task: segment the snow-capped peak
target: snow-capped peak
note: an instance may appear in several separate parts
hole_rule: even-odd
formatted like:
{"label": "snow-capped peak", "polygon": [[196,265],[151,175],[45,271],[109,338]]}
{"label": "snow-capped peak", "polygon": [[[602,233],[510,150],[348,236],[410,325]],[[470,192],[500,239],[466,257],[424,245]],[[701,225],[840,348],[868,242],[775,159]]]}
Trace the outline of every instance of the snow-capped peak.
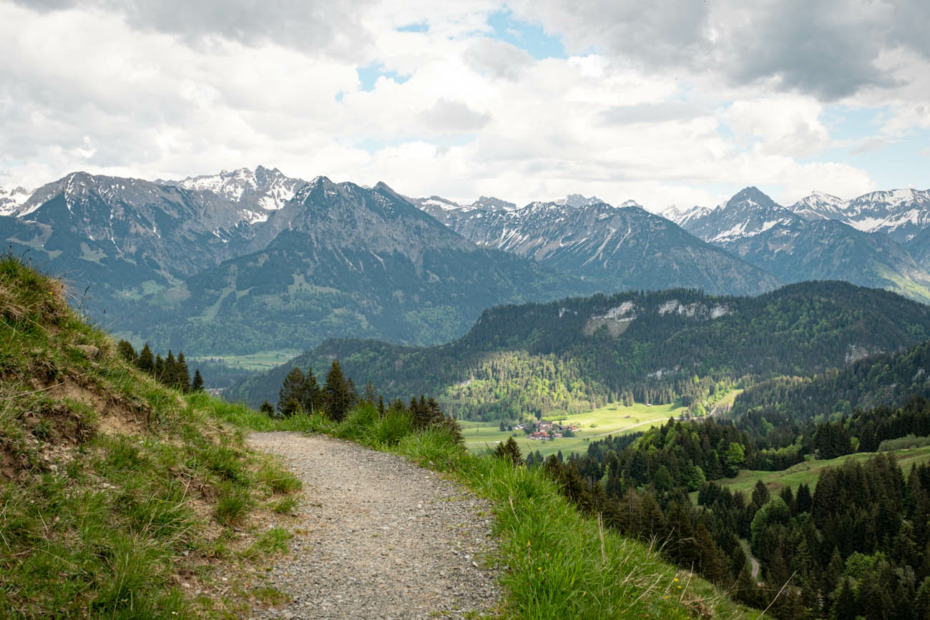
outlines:
{"label": "snow-capped peak", "polygon": [[818,191],[814,191],[810,195],[803,198],[789,207],[790,210],[807,220],[828,219],[844,219],[849,202],[833,195]]}
{"label": "snow-capped peak", "polygon": [[415,201],[421,208],[429,206],[438,208],[444,211],[450,211],[461,210],[467,208],[452,201],[435,195],[424,199],[419,199]]}
{"label": "snow-capped peak", "polygon": [[0,187],[0,216],[16,215],[19,210],[28,199],[32,192],[22,187],[15,187],[11,189],[7,189]]}
{"label": "snow-capped peak", "polygon": [[580,208],[602,203],[606,203],[604,201],[596,197],[597,196],[586,197],[580,194],[570,194],[562,199],[556,200],[555,203],[560,206],[567,206],[576,208]]}
{"label": "snow-capped peak", "polygon": [[278,210],[293,198],[298,188],[306,184],[303,180],[286,177],[277,169],[269,169],[259,166],[253,170],[242,168],[231,171],[223,171],[216,175],[207,175],[187,178],[177,184],[180,188],[196,191],[210,191],[232,202],[242,202],[245,196],[258,202],[259,206],[266,211]]}
{"label": "snow-capped peak", "polygon": [[513,203],[509,202],[493,197],[482,196],[469,206],[473,209],[496,210],[513,211],[517,210],[517,206]]}

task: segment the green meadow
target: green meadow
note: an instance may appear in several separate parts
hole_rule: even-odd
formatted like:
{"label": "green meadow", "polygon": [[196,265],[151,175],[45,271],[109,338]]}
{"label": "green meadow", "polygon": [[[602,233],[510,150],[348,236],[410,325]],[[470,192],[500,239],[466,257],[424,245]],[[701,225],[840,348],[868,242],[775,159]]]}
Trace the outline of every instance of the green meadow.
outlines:
{"label": "green meadow", "polygon": [[229,367],[250,371],[265,371],[280,365],[299,355],[302,351],[295,349],[283,349],[279,350],[264,351],[246,355],[214,355],[190,358],[194,361],[202,361],[221,363]]}
{"label": "green meadow", "polygon": [[548,441],[532,440],[522,431],[499,431],[499,422],[461,422],[462,430],[468,452],[480,452],[486,449],[493,449],[497,443],[513,435],[523,453],[539,451],[544,456],[561,451],[564,457],[573,452],[586,452],[589,441],[615,435],[644,431],[651,427],[665,423],[669,418],[682,416],[688,409],[674,404],[648,406],[638,403],[631,406],[613,404],[582,414],[554,416],[545,416],[544,419],[558,422],[564,425],[575,424],[579,429],[574,436]]}
{"label": "green meadow", "polygon": [[[735,491],[750,493],[758,480],[762,480],[771,491],[780,491],[784,486],[789,486],[794,490],[805,482],[813,492],[821,472],[828,467],[840,467],[847,461],[865,461],[877,453],[857,453],[828,460],[810,460],[797,464],[786,470],[774,472],[767,471],[743,470],[734,478],[717,481]],[[930,446],[892,451],[906,476],[913,465],[930,461]],[[692,494],[696,500],[696,492]]]}

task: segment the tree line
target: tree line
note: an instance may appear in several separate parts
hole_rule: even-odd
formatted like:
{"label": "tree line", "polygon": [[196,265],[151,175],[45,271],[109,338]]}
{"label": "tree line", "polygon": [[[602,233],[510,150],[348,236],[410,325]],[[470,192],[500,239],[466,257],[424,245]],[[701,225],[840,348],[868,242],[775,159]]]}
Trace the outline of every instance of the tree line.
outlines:
{"label": "tree line", "polygon": [[[773,432],[775,426],[756,414],[748,424],[730,420],[671,421],[632,440],[622,437],[592,443],[584,456],[573,455],[566,460],[551,457],[542,463],[536,454],[525,460],[531,466],[544,466],[579,509],[601,515],[606,523],[630,536],[656,541],[670,559],[685,568],[693,567],[746,604],[770,610],[778,618],[894,619],[915,620],[930,617],[930,494],[930,464],[915,465],[906,474],[889,453],[879,453],[865,461],[847,460],[839,467],[824,469],[814,484],[770,490],[760,480],[746,497],[718,483],[742,469],[778,464],[773,447],[765,442],[766,431]],[[792,454],[829,458],[895,444],[903,439],[930,436],[930,401],[916,398],[903,407],[859,411],[837,420],[798,424]],[[759,562],[760,573],[753,577],[752,557]],[[739,541],[746,540],[751,558]],[[696,503],[687,494],[696,492]]]}
{"label": "tree line", "polygon": [[170,348],[165,358],[160,353],[153,355],[148,343],[137,353],[131,343],[126,340],[120,340],[117,345],[117,352],[120,357],[140,370],[147,373],[166,386],[185,392],[199,391],[203,389],[203,379],[199,369],[195,369],[192,380],[187,363],[183,352],[179,351],[176,358]]}
{"label": "tree line", "polygon": [[311,367],[305,372],[295,367],[286,376],[281,386],[276,406],[265,400],[259,410],[269,416],[281,418],[297,415],[322,415],[335,422],[343,422],[351,411],[361,406],[368,405],[375,407],[379,417],[409,418],[412,428],[419,430],[441,426],[449,431],[462,442],[461,429],[455,419],[447,415],[433,397],[412,397],[407,405],[400,398],[386,404],[384,398],[371,383],[366,384],[360,395],[352,379],[346,377],[338,360],[333,360],[327,373],[324,384],[320,386]]}

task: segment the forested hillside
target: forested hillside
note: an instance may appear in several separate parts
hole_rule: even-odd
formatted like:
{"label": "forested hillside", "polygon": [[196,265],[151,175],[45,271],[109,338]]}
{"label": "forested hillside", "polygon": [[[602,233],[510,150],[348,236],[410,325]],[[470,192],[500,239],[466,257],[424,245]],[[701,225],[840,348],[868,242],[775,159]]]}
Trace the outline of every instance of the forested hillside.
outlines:
{"label": "forested hillside", "polygon": [[817,416],[838,413],[849,413],[855,409],[901,405],[914,396],[930,397],[930,343],[923,343],[903,352],[872,356],[857,361],[843,369],[826,371],[813,377],[781,377],[760,383],[747,389],[736,398],[732,410],[733,415],[754,411],[783,413],[797,420],[807,420]]}
{"label": "forested hillside", "polygon": [[[817,618],[925,618],[930,611],[930,538],[925,527],[930,509],[930,452],[924,446],[930,444],[930,401],[915,399],[903,407],[859,411],[834,421],[783,424],[782,419],[768,419],[755,413],[730,420],[671,421],[634,439],[614,438],[592,443],[585,456],[574,456],[564,464],[552,456],[544,465],[562,480],[563,492],[585,510],[602,513],[607,524],[635,537],[664,539],[665,554],[683,566],[693,566],[712,582],[736,583],[732,591],[738,600],[759,607],[774,599],[773,616],[786,619]],[[801,462],[816,474],[785,476],[779,482],[729,488],[735,476],[753,481],[752,470],[780,471]],[[897,464],[896,455],[909,462],[907,468]]]}
{"label": "forested hillside", "polygon": [[464,338],[439,347],[402,347],[379,342],[352,340],[330,340],[271,373],[250,379],[229,395],[257,404],[266,399],[274,401],[283,377],[293,366],[323,368],[336,357],[360,386],[370,381],[391,397],[431,392],[451,414],[483,418],[584,410],[613,400],[663,403],[682,398],[687,403],[712,397],[719,388],[730,386],[745,377],[756,381],[786,375],[809,375],[841,367],[868,353],[894,352],[930,338],[930,308],[885,291],[862,288],[836,281],[795,284],[755,298],[713,297],[694,291],[632,292],[547,303],[501,306],[487,310]]}

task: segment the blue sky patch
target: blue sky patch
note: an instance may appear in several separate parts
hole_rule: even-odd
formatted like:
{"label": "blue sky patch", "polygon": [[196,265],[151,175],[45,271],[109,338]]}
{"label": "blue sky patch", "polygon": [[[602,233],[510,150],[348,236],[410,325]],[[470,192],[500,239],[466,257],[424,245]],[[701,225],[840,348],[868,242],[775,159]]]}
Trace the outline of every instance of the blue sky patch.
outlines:
{"label": "blue sky patch", "polygon": [[400,32],[414,32],[421,33],[426,32],[430,29],[426,22],[420,22],[418,23],[414,23],[397,28],[396,30]]}
{"label": "blue sky patch", "polygon": [[368,92],[372,91],[375,83],[379,77],[385,77],[390,79],[399,84],[403,84],[409,80],[410,76],[403,76],[393,71],[385,70],[382,63],[374,63],[364,67],[357,68],[357,72],[361,83],[361,90]]}
{"label": "blue sky patch", "polygon": [[549,58],[566,58],[567,54],[560,37],[545,33],[539,25],[515,19],[509,10],[493,12],[486,21],[493,31],[492,38],[506,42],[526,51],[537,60]]}

